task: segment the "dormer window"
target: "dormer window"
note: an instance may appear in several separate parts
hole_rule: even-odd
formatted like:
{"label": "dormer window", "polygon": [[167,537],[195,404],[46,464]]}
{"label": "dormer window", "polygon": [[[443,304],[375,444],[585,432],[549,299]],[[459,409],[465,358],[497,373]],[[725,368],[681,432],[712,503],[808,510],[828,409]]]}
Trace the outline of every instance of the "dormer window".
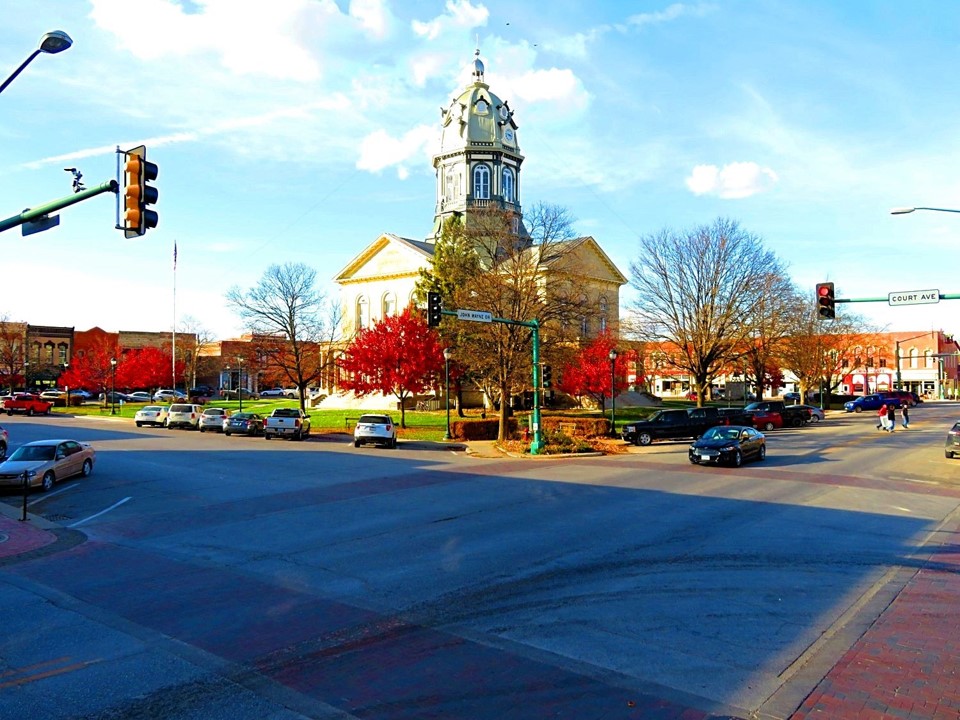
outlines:
{"label": "dormer window", "polygon": [[475,108],[477,113],[482,114],[486,114],[488,110],[488,104],[483,99],[479,99],[475,104]]}

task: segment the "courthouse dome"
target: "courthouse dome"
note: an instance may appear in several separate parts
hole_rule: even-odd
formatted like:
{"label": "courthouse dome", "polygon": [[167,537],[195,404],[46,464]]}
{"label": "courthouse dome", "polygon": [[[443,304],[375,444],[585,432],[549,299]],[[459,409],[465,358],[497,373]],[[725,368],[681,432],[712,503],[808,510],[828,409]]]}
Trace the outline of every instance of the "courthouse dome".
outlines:
{"label": "courthouse dome", "polygon": [[441,112],[441,130],[440,155],[455,152],[470,146],[486,146],[519,154],[517,127],[513,120],[513,112],[507,103],[491,92],[484,80],[484,66],[478,51],[474,61],[473,82]]}

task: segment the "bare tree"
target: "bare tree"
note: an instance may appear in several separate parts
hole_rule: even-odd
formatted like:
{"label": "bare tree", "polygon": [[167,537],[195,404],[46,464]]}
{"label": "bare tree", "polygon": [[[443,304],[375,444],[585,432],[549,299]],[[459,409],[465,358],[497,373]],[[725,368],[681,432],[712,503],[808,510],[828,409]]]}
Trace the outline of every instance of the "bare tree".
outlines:
{"label": "bare tree", "polygon": [[640,335],[644,340],[672,346],[672,365],[693,377],[699,405],[706,395],[711,380],[725,364],[735,359],[748,344],[754,328],[750,321],[758,312],[765,287],[757,278],[782,276],[783,270],[775,254],[765,249],[760,238],[742,229],[735,221],[719,218],[711,226],[702,226],[683,232],[664,230],[641,239],[639,257],[631,265],[631,285],[638,293],[633,309]]}
{"label": "bare tree", "polygon": [[323,293],[315,289],[316,271],[301,263],[288,263],[283,265],[272,265],[265,272],[256,286],[245,292],[235,286],[227,292],[226,299],[240,317],[248,330],[260,341],[257,349],[262,366],[276,370],[299,389],[300,408],[305,410],[307,387],[327,370],[331,360],[330,344],[335,338],[339,321],[339,306],[331,304]]}
{"label": "bare tree", "polygon": [[757,391],[757,400],[762,400],[767,377],[772,368],[778,365],[780,352],[791,336],[795,326],[797,316],[805,310],[804,299],[788,277],[782,272],[768,274],[756,279],[761,291],[753,312],[745,321],[750,325],[750,336],[743,350],[742,358],[745,366],[751,370]]}
{"label": "bare tree", "polygon": [[178,335],[188,335],[195,338],[194,344],[183,349],[181,345],[177,345],[177,351],[184,363],[184,377],[189,379],[188,387],[196,387],[202,349],[212,344],[216,339],[215,334],[204,326],[200,320],[190,315],[183,317],[177,330]]}
{"label": "bare tree", "polygon": [[840,312],[834,320],[825,320],[819,316],[816,298],[808,296],[793,317],[789,341],[784,343],[779,353],[779,363],[797,378],[800,386],[801,397],[806,397],[807,391],[816,388],[821,389],[828,396],[839,386],[846,368],[857,367],[862,359],[857,354],[857,349],[882,344],[876,337],[879,329],[869,324],[863,316],[850,312]]}
{"label": "bare tree", "polygon": [[[462,273],[463,283],[449,290],[451,297],[444,298],[456,308],[482,310],[504,319],[523,321],[537,320],[542,327],[556,327],[552,340],[544,333],[544,353],[561,338],[560,328],[569,327],[579,305],[579,289],[563,279],[562,270],[557,270],[558,280],[546,290],[545,278],[552,268],[557,269],[570,251],[573,243],[572,220],[565,209],[539,203],[528,212],[529,233],[523,231],[512,214],[498,210],[480,210],[472,212],[462,232],[475,253],[478,269],[471,273]],[[458,325],[455,358],[460,365],[469,368],[475,380],[499,406],[499,439],[506,440],[511,397],[532,387],[531,328],[503,323],[467,323]],[[437,276],[443,275],[444,268],[433,267]]]}

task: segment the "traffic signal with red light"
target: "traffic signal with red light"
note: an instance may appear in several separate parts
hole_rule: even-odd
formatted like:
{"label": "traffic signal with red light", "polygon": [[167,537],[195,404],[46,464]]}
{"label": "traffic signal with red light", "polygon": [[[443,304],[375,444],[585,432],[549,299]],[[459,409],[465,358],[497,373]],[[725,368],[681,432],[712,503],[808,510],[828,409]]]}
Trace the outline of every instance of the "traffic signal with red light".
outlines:
{"label": "traffic signal with red light", "polygon": [[158,165],[146,160],[146,148],[142,145],[125,152],[122,226],[127,238],[145,235],[146,230],[157,227],[159,214],[146,206],[157,203],[158,191],[156,187],[146,184],[157,179]]}
{"label": "traffic signal with red light", "polygon": [[816,295],[818,307],[818,313],[821,318],[830,319],[835,319],[835,304],[834,283],[830,282],[816,284]]}
{"label": "traffic signal with red light", "polygon": [[440,325],[442,317],[442,299],[440,293],[434,292],[428,292],[427,312],[428,326],[432,327],[436,327]]}
{"label": "traffic signal with red light", "polygon": [[542,370],[542,387],[545,389],[549,389],[552,385],[552,370],[551,366],[547,365],[543,365]]}

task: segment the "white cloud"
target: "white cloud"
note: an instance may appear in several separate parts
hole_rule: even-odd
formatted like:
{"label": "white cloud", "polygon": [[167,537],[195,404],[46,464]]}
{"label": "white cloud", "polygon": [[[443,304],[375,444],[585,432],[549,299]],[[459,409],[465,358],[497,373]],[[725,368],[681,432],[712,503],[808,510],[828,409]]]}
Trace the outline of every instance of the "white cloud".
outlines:
{"label": "white cloud", "polygon": [[483,5],[474,5],[468,0],[448,0],[445,6],[445,13],[429,21],[424,22],[413,20],[412,25],[413,32],[418,35],[428,40],[435,40],[443,34],[457,28],[469,28],[486,25],[489,15],[489,10]]}
{"label": "white cloud", "polygon": [[[269,3],[247,0],[194,0],[199,12],[187,12],[176,0],[91,0],[93,8],[89,15],[99,27],[115,35],[121,46],[139,59],[156,60],[171,56],[188,56],[205,53],[216,54],[225,68],[239,75],[253,74],[308,82],[319,77],[320,67],[310,52],[298,39],[308,37],[309,28],[323,26],[324,20],[341,15],[332,0],[273,0]],[[364,15],[363,22],[371,21]]]}
{"label": "white cloud", "polygon": [[360,156],[356,165],[358,169],[374,172],[378,172],[388,167],[396,166],[400,180],[408,178],[409,171],[405,163],[415,160],[418,166],[424,162],[424,156],[428,156],[436,142],[437,128],[429,125],[419,125],[398,138],[392,137],[383,129],[378,130],[365,137],[360,144]]}
{"label": "white cloud", "polygon": [[638,13],[627,18],[626,23],[631,26],[640,27],[659,24],[672,21],[685,16],[701,17],[714,10],[715,6],[708,4],[700,3],[696,5],[689,5],[681,3],[673,3],[664,10],[655,12]]}
{"label": "white cloud", "polygon": [[762,167],[753,162],[734,162],[720,168],[715,165],[699,165],[693,168],[691,175],[686,179],[686,185],[695,195],[712,195],[725,199],[736,199],[748,197],[766,190],[779,180],[776,174],[772,169]]}
{"label": "white cloud", "polygon": [[388,11],[381,0],[351,0],[349,12],[351,17],[355,18],[364,29],[374,38],[381,39],[388,35],[391,19]]}

